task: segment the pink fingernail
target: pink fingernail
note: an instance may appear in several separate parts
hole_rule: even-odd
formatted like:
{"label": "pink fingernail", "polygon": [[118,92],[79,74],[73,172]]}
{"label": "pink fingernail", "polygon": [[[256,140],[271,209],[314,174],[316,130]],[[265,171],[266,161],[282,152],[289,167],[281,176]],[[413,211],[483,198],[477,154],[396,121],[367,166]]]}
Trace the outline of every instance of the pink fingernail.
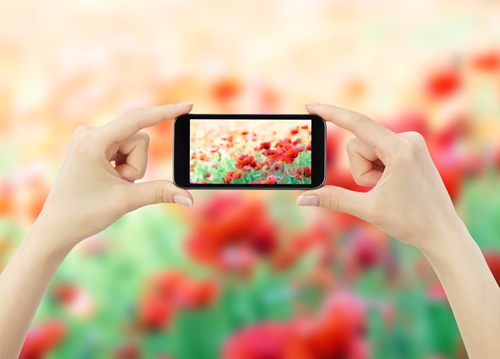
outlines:
{"label": "pink fingernail", "polygon": [[183,106],[192,105],[195,103],[193,102],[182,102],[175,104],[178,106]]}
{"label": "pink fingernail", "polygon": [[304,102],[304,105],[309,106],[318,106],[322,104],[318,102],[317,102]]}
{"label": "pink fingernail", "polygon": [[177,204],[191,208],[193,205],[192,200],[179,194],[175,194],[173,197],[173,201]]}
{"label": "pink fingernail", "polygon": [[319,206],[319,197],[315,195],[311,196],[298,196],[296,204],[299,206]]}

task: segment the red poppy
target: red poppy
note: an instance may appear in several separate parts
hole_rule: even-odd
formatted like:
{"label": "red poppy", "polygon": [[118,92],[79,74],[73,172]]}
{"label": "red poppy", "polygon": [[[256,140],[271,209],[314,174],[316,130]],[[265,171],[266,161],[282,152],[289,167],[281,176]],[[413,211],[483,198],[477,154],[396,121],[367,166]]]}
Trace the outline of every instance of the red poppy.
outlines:
{"label": "red poppy", "polygon": [[174,309],[172,303],[167,299],[163,297],[151,294],[147,294],[140,300],[138,310],[138,319],[140,326],[148,330],[155,331],[159,331],[168,326],[172,317]]}
{"label": "red poppy", "polygon": [[294,148],[292,148],[286,151],[281,159],[284,163],[290,164],[294,162],[295,159],[298,155],[298,150]]}
{"label": "red poppy", "polygon": [[218,284],[213,280],[207,279],[198,281],[194,280],[185,280],[177,289],[177,291],[174,296],[174,300],[175,304],[182,308],[191,309],[203,308],[212,304],[216,299],[218,291]]}
{"label": "red poppy", "polygon": [[62,341],[66,334],[67,330],[66,326],[63,322],[55,321],[50,321],[29,330],[25,340],[20,354],[18,359],[41,359],[43,358]]}
{"label": "red poppy", "polygon": [[293,147],[293,146],[292,142],[290,138],[286,138],[282,140],[281,140],[276,143],[274,147],[276,148],[280,148],[289,149]]}
{"label": "red poppy", "polygon": [[487,251],[484,254],[486,261],[493,275],[499,286],[500,286],[500,252]]}
{"label": "red poppy", "polygon": [[78,293],[78,289],[75,285],[62,283],[55,286],[55,287],[52,291],[52,295],[58,302],[63,303],[68,303],[74,300],[76,297]]}
{"label": "red poppy", "polygon": [[277,182],[277,177],[273,175],[269,175],[264,182],[264,184],[276,184]]}
{"label": "red poppy", "polygon": [[305,124],[307,125],[301,125],[300,128],[303,129],[307,129],[305,130],[309,129],[309,125]]}
{"label": "red poppy", "polygon": [[452,94],[458,90],[461,84],[460,76],[456,68],[445,68],[432,73],[427,80],[426,87],[426,91],[429,96],[436,99],[441,99],[446,97]]}
{"label": "red poppy", "polygon": [[[236,195],[230,196],[216,196],[205,206],[200,208],[198,215],[192,217],[194,221],[192,225],[193,229],[186,242],[187,252],[195,259],[202,263],[221,268],[226,266],[225,254],[228,249],[243,246],[249,248],[260,256],[270,256],[277,247],[276,231],[271,222],[267,219],[266,208],[262,201],[245,199]],[[233,210],[238,207],[238,211]]]}
{"label": "red poppy", "polygon": [[242,155],[236,159],[236,162],[235,167],[239,169],[244,170],[242,169],[248,170],[249,165],[251,166],[254,162],[255,164],[254,158],[253,156],[249,156],[249,155],[244,154]]}
{"label": "red poppy", "polygon": [[226,342],[223,347],[222,356],[223,359],[284,359],[291,335],[291,331],[288,325],[280,323],[261,323],[243,329],[232,335]]}
{"label": "red poppy", "polygon": [[299,131],[299,129],[297,128],[291,130],[291,135],[294,135],[298,133]]}
{"label": "red poppy", "polygon": [[298,166],[295,172],[291,174],[291,176],[303,181],[304,178],[311,178],[312,173],[310,167],[302,166]]}
{"label": "red poppy", "polygon": [[278,148],[275,150],[268,150],[268,158],[270,162],[276,162],[281,160],[283,156],[283,154],[287,151],[283,148]]}
{"label": "red poppy", "polygon": [[259,150],[265,149],[267,149],[265,150],[270,149],[271,143],[270,141],[266,142],[261,142],[260,145]]}
{"label": "red poppy", "polygon": [[347,293],[338,293],[332,297],[327,301],[319,318],[315,321],[309,321],[297,322],[296,327],[294,341],[294,346],[296,351],[300,350],[309,354],[309,358],[338,358],[342,357],[351,358],[355,351],[358,351],[357,345],[359,341],[363,339],[366,323],[364,307],[359,298]]}
{"label": "red poppy", "polygon": [[478,70],[488,72],[492,72],[498,70],[500,67],[500,55],[498,51],[491,50],[491,51],[480,53],[474,56],[471,61],[473,67]]}
{"label": "red poppy", "polygon": [[243,135],[247,135],[249,132],[246,130],[244,130],[240,133]]}
{"label": "red poppy", "polygon": [[202,161],[208,160],[207,159],[207,157],[205,153],[201,153],[199,156],[199,160]]}

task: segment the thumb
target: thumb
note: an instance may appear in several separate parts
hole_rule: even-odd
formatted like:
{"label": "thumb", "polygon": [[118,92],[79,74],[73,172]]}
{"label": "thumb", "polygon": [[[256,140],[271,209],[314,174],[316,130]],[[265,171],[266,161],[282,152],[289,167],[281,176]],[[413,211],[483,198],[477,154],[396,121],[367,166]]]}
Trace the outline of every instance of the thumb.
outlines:
{"label": "thumb", "polygon": [[156,181],[142,182],[133,184],[134,189],[131,201],[131,206],[135,209],[148,205],[160,203],[174,203],[188,207],[193,207],[193,198],[189,192],[174,185],[172,182],[163,180],[158,180]]}
{"label": "thumb", "polygon": [[322,207],[333,210],[350,214],[365,220],[368,216],[367,201],[367,193],[355,192],[341,187],[333,186],[326,186],[319,189],[305,192],[300,195],[297,200],[297,205],[302,206],[313,206]]}

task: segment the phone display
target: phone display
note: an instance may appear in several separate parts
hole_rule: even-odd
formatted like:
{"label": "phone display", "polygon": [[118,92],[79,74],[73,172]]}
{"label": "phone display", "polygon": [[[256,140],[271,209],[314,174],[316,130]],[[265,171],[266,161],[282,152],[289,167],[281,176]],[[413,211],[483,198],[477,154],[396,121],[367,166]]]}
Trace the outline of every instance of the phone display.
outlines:
{"label": "phone display", "polygon": [[189,188],[271,188],[275,189],[312,188],[320,186],[324,181],[325,137],[325,123],[320,117],[313,115],[213,115],[187,114],[176,119],[174,130],[174,180],[178,186]]}

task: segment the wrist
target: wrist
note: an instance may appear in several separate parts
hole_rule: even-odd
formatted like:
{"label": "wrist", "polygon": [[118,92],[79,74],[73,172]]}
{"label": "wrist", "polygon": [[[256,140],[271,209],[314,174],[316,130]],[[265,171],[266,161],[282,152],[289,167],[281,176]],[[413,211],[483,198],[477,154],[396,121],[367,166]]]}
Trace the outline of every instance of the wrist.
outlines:
{"label": "wrist", "polygon": [[466,226],[457,215],[453,220],[447,222],[447,225],[443,226],[429,237],[422,241],[418,248],[430,262],[439,263],[443,263],[453,258],[458,258],[478,245],[470,235]]}
{"label": "wrist", "polygon": [[74,243],[60,230],[58,230],[56,226],[51,224],[52,223],[39,217],[35,222],[23,242],[24,243],[35,251],[42,257],[51,261],[62,261],[68,254],[74,246],[67,243]]}
{"label": "wrist", "polygon": [[455,212],[446,218],[439,221],[439,226],[429,226],[429,228],[435,227],[426,234],[426,238],[421,238],[416,247],[427,257],[439,256],[449,254],[450,249],[456,249],[462,247],[471,241],[475,243],[469,233],[467,228],[456,212]]}

